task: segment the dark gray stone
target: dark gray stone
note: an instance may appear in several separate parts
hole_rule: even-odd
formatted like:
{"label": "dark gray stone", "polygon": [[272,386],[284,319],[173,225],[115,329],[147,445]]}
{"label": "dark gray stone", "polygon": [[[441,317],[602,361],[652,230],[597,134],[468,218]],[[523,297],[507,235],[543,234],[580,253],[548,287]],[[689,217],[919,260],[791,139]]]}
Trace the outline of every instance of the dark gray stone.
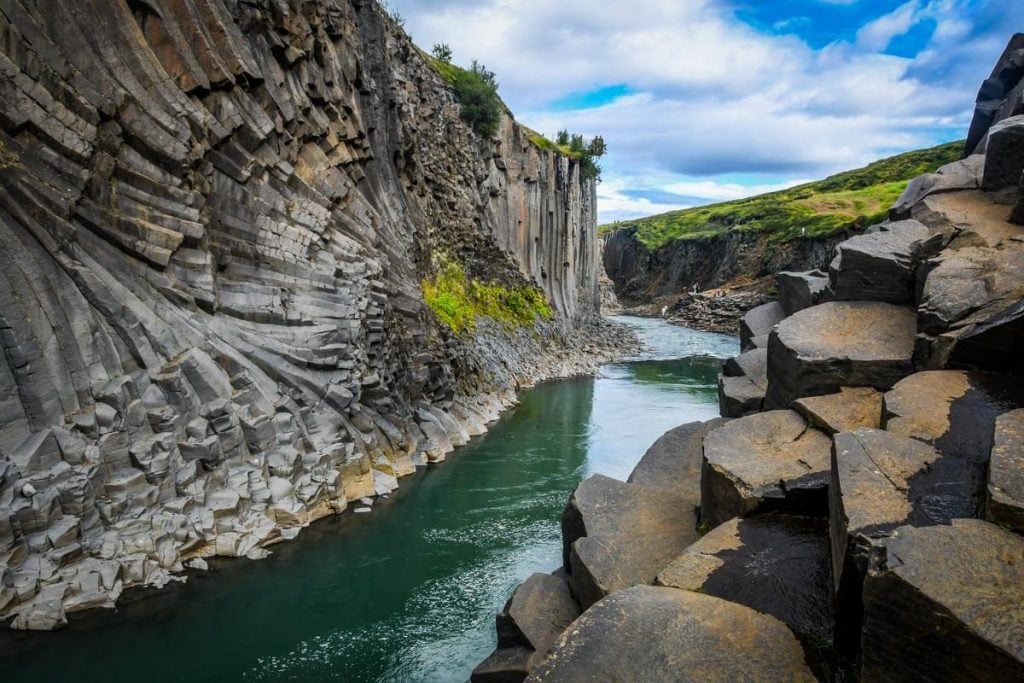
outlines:
{"label": "dark gray stone", "polygon": [[637,586],[617,593],[603,600],[588,611],[559,639],[548,658],[532,672],[529,681],[554,683],[584,681],[815,681],[804,661],[804,654],[797,640],[785,625],[773,617],[722,599],[693,592],[661,587]]}
{"label": "dark gray stone", "polygon": [[517,587],[502,613],[497,616],[498,648],[527,647],[544,656],[558,637],[580,614],[579,608],[573,599],[566,579],[547,574],[535,573]]}
{"label": "dark gray stone", "polygon": [[1007,527],[1020,533],[1024,533],[1024,410],[1018,409],[1002,415],[996,420],[987,487],[988,496],[986,509],[987,517],[990,521]]}
{"label": "dark gray stone", "polygon": [[801,311],[782,322],[772,336],[769,344],[768,371],[769,388],[766,398],[766,408],[785,408],[798,398],[834,393],[842,387],[856,387],[865,386],[885,390],[913,371],[913,356],[916,326],[914,311],[890,304],[871,302],[830,302]]}
{"label": "dark gray stone", "polygon": [[529,673],[531,660],[535,655],[533,650],[523,647],[512,647],[510,648],[499,648],[473,670],[470,679],[471,683],[521,683]]}
{"label": "dark gray stone", "polygon": [[831,442],[827,436],[809,426],[801,416],[792,411],[771,411],[734,420],[709,433],[704,439],[704,462],[701,479],[701,521],[714,527],[734,517],[755,513],[783,510],[793,512],[825,515],[827,508],[827,491]]}
{"label": "dark gray stone", "polygon": [[856,236],[838,245],[836,249],[836,255],[829,268],[829,275],[834,299],[842,301],[878,301],[896,304],[908,304],[913,302],[916,269],[918,265],[918,253],[921,243],[931,236],[929,229],[917,221],[906,220],[881,225],[862,235]]}
{"label": "dark gray stone", "polygon": [[728,418],[737,418],[758,413],[763,410],[766,390],[763,386],[759,386],[747,377],[730,377],[721,375],[718,380],[719,410],[721,416]]}
{"label": "dark gray stone", "polygon": [[778,272],[775,277],[775,283],[779,302],[788,317],[799,311],[824,302],[831,298],[828,274],[820,270],[815,270],[807,272]]}
{"label": "dark gray stone", "polygon": [[570,586],[583,610],[612,592],[635,585],[651,583],[659,570],[685,547],[696,539],[696,512],[693,501],[671,492],[618,481],[602,475],[594,475],[582,483],[572,495],[562,518],[562,532],[566,567],[571,575]]}
{"label": "dark gray stone", "polygon": [[695,508],[700,504],[700,477],[703,455],[703,440],[707,433],[726,423],[725,419],[719,418],[704,422],[697,422],[685,424],[668,431],[649,448],[629,477],[627,482],[655,489],[663,489],[674,493],[691,502]]}
{"label": "dark gray stone", "polygon": [[1001,190],[1010,187],[1017,187],[1024,172],[1024,116],[1014,116],[998,122],[992,126],[988,133],[988,142],[986,147],[984,171],[982,181],[982,189],[989,191]]}
{"label": "dark gray stone", "polygon": [[885,543],[865,581],[862,680],[999,681],[1024,681],[1024,538],[980,520],[957,519],[948,526],[898,528]]}
{"label": "dark gray stone", "polygon": [[770,334],[774,327],[786,317],[785,311],[778,302],[771,302],[752,309],[745,314],[740,322],[740,329],[741,351],[749,351],[754,347],[752,340],[757,337]]}
{"label": "dark gray stone", "polygon": [[984,155],[974,155],[942,167],[934,173],[918,176],[911,181],[890,211],[890,218],[895,221],[911,218],[914,207],[927,197],[937,194],[962,190],[974,190],[979,188],[984,162]]}

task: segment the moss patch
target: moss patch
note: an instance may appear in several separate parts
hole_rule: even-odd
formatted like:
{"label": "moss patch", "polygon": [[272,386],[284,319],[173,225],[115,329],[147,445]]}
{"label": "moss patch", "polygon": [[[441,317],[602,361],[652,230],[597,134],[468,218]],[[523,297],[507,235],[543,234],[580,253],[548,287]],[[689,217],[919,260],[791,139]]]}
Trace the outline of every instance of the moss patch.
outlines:
{"label": "moss patch", "polygon": [[544,295],[538,288],[526,285],[515,287],[509,287],[495,283],[486,283],[468,277],[459,263],[449,258],[442,258],[434,278],[423,280],[421,284],[426,303],[442,323],[458,334],[475,329],[477,318],[488,317],[503,324],[507,328],[523,327],[534,324],[538,318],[549,319],[554,314]]}
{"label": "moss patch", "polygon": [[896,201],[911,179],[959,159],[963,151],[963,142],[957,142],[881,160],[861,169],[838,174],[818,182],[755,197],[667,213],[642,219],[600,226],[600,233],[606,233],[616,229],[636,227],[637,238],[650,249],[654,250],[674,240],[707,238],[727,232],[746,232],[767,233],[773,242],[787,242],[804,236],[819,237],[847,229],[874,224],[885,220],[889,207]]}

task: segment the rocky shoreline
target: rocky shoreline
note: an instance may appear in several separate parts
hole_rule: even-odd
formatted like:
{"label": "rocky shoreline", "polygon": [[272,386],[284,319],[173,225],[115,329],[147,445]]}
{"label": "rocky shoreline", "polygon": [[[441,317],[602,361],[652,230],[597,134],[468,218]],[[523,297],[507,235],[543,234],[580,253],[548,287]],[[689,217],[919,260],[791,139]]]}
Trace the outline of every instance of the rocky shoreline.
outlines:
{"label": "rocky shoreline", "polygon": [[743,353],[725,364],[719,383],[721,419],[672,429],[648,450],[626,483],[595,474],[573,492],[562,515],[563,566],[549,575],[534,575],[516,589],[497,620],[498,649],[474,671],[473,681],[684,680],[1019,680],[1024,678],[1024,371],[1020,354],[1024,314],[1024,34],[1017,34],[981,90],[966,158],[913,181],[890,212],[890,220],[837,244],[827,271],[785,272],[776,275],[777,300],[752,309],[739,322]]}

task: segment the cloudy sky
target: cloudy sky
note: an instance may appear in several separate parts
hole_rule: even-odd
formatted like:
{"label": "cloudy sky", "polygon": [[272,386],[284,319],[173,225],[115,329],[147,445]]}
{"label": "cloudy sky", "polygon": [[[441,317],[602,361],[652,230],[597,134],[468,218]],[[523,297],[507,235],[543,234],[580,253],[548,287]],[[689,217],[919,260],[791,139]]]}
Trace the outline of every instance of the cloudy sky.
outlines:
{"label": "cloudy sky", "polygon": [[965,137],[977,89],[1014,31],[1024,31],[1024,3],[1020,0],[480,0],[390,0],[391,7],[401,13],[414,40],[426,49],[439,41],[450,44],[460,65],[477,58],[498,75],[501,95],[522,122],[552,137],[560,129],[603,135],[609,146],[599,197],[602,223],[764,192],[859,166],[882,157]]}

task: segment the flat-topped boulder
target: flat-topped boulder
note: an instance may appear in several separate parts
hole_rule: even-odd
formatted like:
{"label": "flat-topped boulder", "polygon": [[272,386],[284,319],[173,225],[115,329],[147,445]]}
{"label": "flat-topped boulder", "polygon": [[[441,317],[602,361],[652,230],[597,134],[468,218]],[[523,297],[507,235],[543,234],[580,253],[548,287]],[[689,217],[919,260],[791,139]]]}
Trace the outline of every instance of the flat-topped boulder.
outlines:
{"label": "flat-topped boulder", "polygon": [[650,447],[631,473],[627,482],[650,488],[669,491],[682,497],[697,507],[700,500],[700,478],[703,455],[703,442],[705,435],[728,421],[719,417],[706,422],[695,422],[682,425],[667,432]]}
{"label": "flat-topped boulder", "polygon": [[549,655],[526,680],[536,682],[597,681],[815,681],[804,660],[804,652],[794,635],[777,619],[744,606],[699,593],[661,587],[640,586],[617,592],[585,612],[560,638]]}
{"label": "flat-topped boulder", "polygon": [[989,520],[1019,532],[1024,532],[1024,410],[1018,409],[1002,415],[995,421],[994,440],[989,467],[986,514]]}
{"label": "flat-topped boulder", "polygon": [[811,425],[830,435],[862,428],[879,428],[882,420],[883,394],[869,387],[842,387],[838,393],[799,399],[792,404],[792,409],[802,415]]}
{"label": "flat-topped boulder", "polygon": [[884,553],[865,579],[862,680],[1003,681],[1024,681],[1024,538],[981,520],[953,520],[951,525],[922,528],[900,527],[885,544]]}
{"label": "flat-topped boulder", "polygon": [[734,517],[755,513],[783,510],[824,514],[827,506],[826,491],[829,479],[831,440],[824,434],[814,429],[796,411],[768,411],[732,421],[708,433],[704,441],[704,462],[701,480],[701,522],[716,526]]}
{"label": "flat-topped boulder", "polygon": [[775,326],[786,317],[786,313],[780,304],[776,301],[761,305],[750,310],[740,320],[740,332],[741,350],[747,351],[755,348],[752,339],[770,334]]}
{"label": "flat-topped boulder", "polygon": [[974,190],[979,188],[985,159],[984,155],[973,155],[964,159],[953,162],[940,168],[934,173],[918,176],[910,182],[890,211],[890,217],[894,220],[903,220],[911,217],[911,212],[925,198],[934,195],[962,190]]}
{"label": "flat-topped boulder", "polygon": [[829,302],[799,312],[780,323],[769,341],[768,372],[769,387],[765,404],[767,408],[784,408],[798,398],[834,393],[842,387],[871,387],[884,391],[913,371],[913,356],[916,326],[915,315],[911,309],[880,302]]}
{"label": "flat-topped boulder", "polygon": [[777,273],[774,280],[779,302],[787,316],[792,315],[799,311],[824,302],[831,297],[828,274],[820,270],[813,270],[806,272],[791,272],[785,271]]}
{"label": "flat-topped boulder", "polygon": [[829,267],[830,287],[835,299],[841,301],[877,301],[895,304],[909,304],[914,301],[915,277],[921,245],[932,235],[925,225],[913,220],[905,220],[874,227],[864,234],[853,237],[837,245],[834,258]]}
{"label": "flat-topped boulder", "polygon": [[998,122],[991,127],[988,134],[983,175],[981,185],[983,189],[991,191],[1017,186],[1024,171],[1024,116],[1013,116]]}
{"label": "flat-topped boulder", "polygon": [[727,361],[718,382],[720,414],[724,417],[735,418],[761,412],[767,388],[767,348],[755,348]]}
{"label": "flat-topped boulder", "polygon": [[580,485],[570,499],[562,518],[565,565],[570,574],[570,586],[583,610],[612,592],[635,585],[651,583],[660,569],[697,538],[695,502],[673,492],[623,482],[600,475],[594,475]]}
{"label": "flat-topped boulder", "polygon": [[830,642],[834,625],[828,526],[824,519],[774,514],[767,514],[746,518],[734,518],[713,529],[686,550],[657,575],[657,585],[689,590],[722,598],[773,616],[785,623],[802,639],[815,643]]}
{"label": "flat-topped boulder", "polygon": [[1017,380],[995,374],[946,370],[916,373],[900,381],[885,396],[884,425],[887,431],[931,444],[947,458],[933,466],[943,470],[945,479],[960,481],[959,490],[966,494],[957,503],[962,506],[953,517],[981,517],[984,506],[987,466],[993,446],[993,434],[997,417],[1010,410],[1024,405],[1024,387]]}
{"label": "flat-topped boulder", "polygon": [[967,247],[955,250],[947,250],[935,259],[923,285],[918,315],[921,337],[918,342],[917,363],[923,369],[939,369],[955,364],[999,371],[1018,371],[1024,368],[1024,356],[1020,353],[1019,341],[1024,330],[1024,243],[1013,241],[997,247]]}
{"label": "flat-topped boulder", "polygon": [[496,620],[498,648],[474,670],[470,679],[475,683],[503,683],[509,681],[522,681],[537,663],[543,659],[557,638],[580,614],[579,607],[573,599],[567,581],[562,575],[535,573],[517,587]]}
{"label": "flat-topped boulder", "polygon": [[[928,227],[934,236],[943,238],[935,244],[954,250],[971,246],[994,247],[1005,241],[1021,234],[1020,228],[1007,221],[1012,209],[1003,198],[997,198],[980,191],[972,190],[931,196],[919,203],[912,211],[913,218]],[[928,252],[929,257],[936,255]]]}

